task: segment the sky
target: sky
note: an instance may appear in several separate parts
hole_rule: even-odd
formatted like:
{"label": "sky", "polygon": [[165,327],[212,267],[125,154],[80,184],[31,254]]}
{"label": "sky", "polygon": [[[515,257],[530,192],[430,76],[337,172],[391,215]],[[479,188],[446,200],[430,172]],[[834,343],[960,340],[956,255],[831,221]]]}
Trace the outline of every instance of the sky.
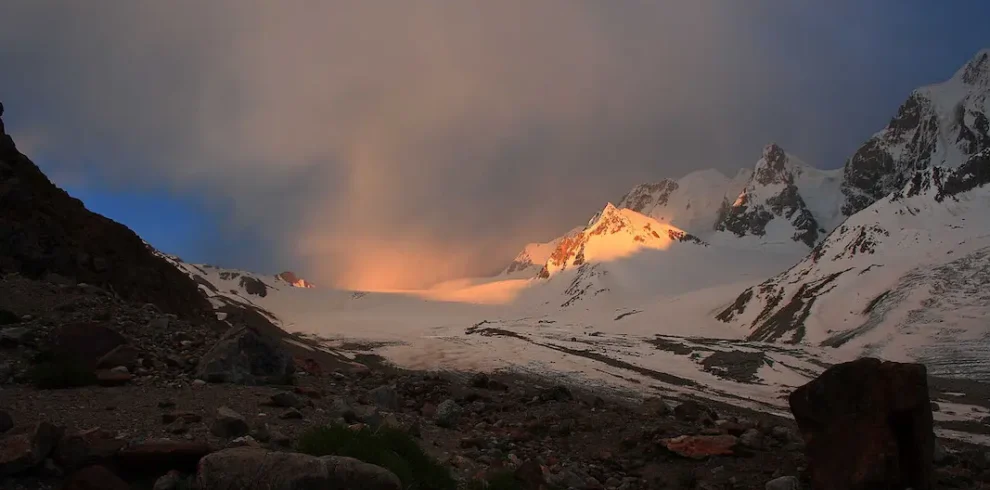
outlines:
{"label": "sky", "polygon": [[0,3],[0,99],[6,107],[5,123],[21,149],[55,181],[94,210],[127,225],[159,249],[193,261],[270,273],[290,269],[319,284],[365,289],[416,288],[447,279],[496,272],[528,242],[548,240],[581,223],[636,184],[714,167],[728,173],[754,165],[766,143],[775,142],[819,168],[837,168],[870,135],[884,126],[912,88],[946,79],[981,48],[990,47],[990,2],[898,0],[816,2],[709,0],[498,0],[338,1],[334,0],[88,1],[11,0]]}

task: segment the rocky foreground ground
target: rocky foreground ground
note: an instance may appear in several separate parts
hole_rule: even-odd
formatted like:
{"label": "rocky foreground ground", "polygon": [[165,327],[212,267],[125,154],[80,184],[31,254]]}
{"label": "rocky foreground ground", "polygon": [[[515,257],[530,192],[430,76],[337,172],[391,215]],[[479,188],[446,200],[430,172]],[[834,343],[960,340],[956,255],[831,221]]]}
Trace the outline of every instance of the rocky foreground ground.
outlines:
{"label": "rocky foreground ground", "polygon": [[[188,323],[160,313],[152,305],[136,306],[96,287],[24,279],[14,275],[0,279],[0,384],[0,489],[64,488],[195,488],[198,462],[200,484],[234,476],[217,474],[274,457],[309,458],[293,453],[303,432],[334,423],[354,429],[392,427],[410,434],[430,455],[450,469],[461,487],[482,484],[497,474],[513,473],[516,488],[632,489],[678,488],[720,489],[799,488],[809,483],[804,439],[793,421],[701,400],[677,399],[620,400],[543,380],[506,374],[416,373],[354,363],[332,366],[318,360],[294,358],[272,338],[249,328]],[[946,443],[935,452],[937,488],[990,488],[990,454],[983,448]],[[85,386],[56,389],[39,389],[39,368],[70,354],[86,358],[93,377],[68,382]],[[375,475],[335,460],[333,468],[371,479],[352,488],[372,488]],[[301,460],[279,466],[298,464],[313,469],[313,461]]]}

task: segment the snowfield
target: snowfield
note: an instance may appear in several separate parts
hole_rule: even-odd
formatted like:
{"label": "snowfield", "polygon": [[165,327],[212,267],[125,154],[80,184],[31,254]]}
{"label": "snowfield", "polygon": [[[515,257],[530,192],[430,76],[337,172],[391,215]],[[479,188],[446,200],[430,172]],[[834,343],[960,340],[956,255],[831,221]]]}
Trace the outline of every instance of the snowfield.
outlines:
{"label": "snowfield", "polygon": [[864,356],[926,363],[932,376],[934,397],[944,408],[935,414],[940,436],[987,442],[990,427],[976,423],[990,412],[990,202],[990,51],[982,51],[949,81],[915,91],[886,128],[871,137],[840,170],[818,170],[771,143],[753,167],[740,170],[732,179],[713,169],[637,186],[582,225],[549,242],[529,245],[496,277],[463,279],[416,291],[352,291],[315,287],[293,275],[268,276],[187,263],[169,255],[162,256],[193,278],[218,309],[233,301],[255,307],[282,329],[351,355],[373,352],[402,367],[432,370],[514,370],[567,379],[636,397],[651,394],[696,395],[787,415],[786,395],[831,365]]}

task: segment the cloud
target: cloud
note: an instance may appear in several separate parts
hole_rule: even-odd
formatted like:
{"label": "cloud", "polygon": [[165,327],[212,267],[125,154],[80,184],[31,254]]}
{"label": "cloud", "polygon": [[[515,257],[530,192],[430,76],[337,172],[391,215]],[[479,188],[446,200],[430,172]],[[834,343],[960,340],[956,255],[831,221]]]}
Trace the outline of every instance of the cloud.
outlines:
{"label": "cloud", "polygon": [[27,132],[45,128],[38,152],[56,171],[84,167],[88,176],[106,185],[157,186],[205,196],[237,225],[278,237],[276,248],[264,251],[276,262],[299,264],[317,282],[364,288],[419,287],[439,280],[497,270],[526,240],[547,239],[574,226],[636,182],[680,175],[700,167],[734,168],[754,162],[760,145],[792,134],[778,116],[792,111],[774,89],[792,81],[776,68],[775,51],[767,48],[764,29],[772,29],[767,7],[751,2],[527,0],[471,1],[182,1],[166,2],[14,2],[0,18],[1,59],[0,89],[8,93],[9,118]]}

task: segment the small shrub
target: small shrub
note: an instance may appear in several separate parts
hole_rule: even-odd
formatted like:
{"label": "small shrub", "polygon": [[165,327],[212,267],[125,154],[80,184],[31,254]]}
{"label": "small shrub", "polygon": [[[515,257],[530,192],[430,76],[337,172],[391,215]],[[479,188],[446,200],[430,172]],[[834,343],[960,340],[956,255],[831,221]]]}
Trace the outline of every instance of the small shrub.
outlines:
{"label": "small shrub", "polygon": [[383,427],[376,431],[368,429],[354,430],[338,425],[313,428],[304,433],[297,444],[297,448],[300,452],[316,456],[333,455],[350,457],[388,469],[397,476],[407,490],[454,490],[457,486],[448,469],[441,465],[428,455],[410,435],[398,429]]}
{"label": "small shrub", "polygon": [[43,356],[39,361],[29,372],[29,378],[36,387],[42,389],[60,389],[78,387],[96,384],[96,375],[87,363],[71,357]]}

